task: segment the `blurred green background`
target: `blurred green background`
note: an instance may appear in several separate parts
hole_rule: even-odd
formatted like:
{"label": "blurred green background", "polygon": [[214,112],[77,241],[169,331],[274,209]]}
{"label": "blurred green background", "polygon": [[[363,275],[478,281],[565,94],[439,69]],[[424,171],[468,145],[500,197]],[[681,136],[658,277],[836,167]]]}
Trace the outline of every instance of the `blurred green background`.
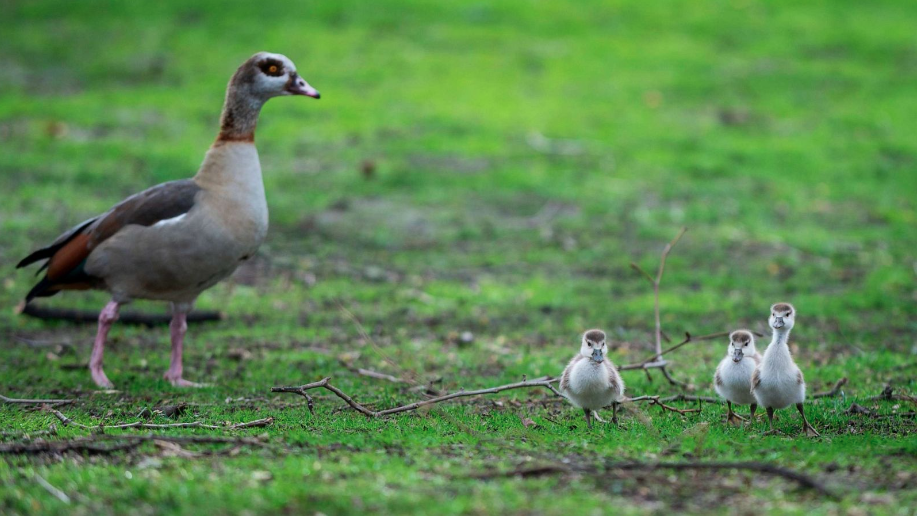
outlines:
{"label": "blurred green background", "polygon": [[[888,382],[913,393],[917,321],[917,3],[910,1],[653,1],[96,2],[0,1],[0,263],[4,268],[0,297],[0,389],[11,395],[80,397],[70,416],[90,424],[131,420],[143,406],[178,397],[201,405],[189,420],[233,420],[272,415],[271,442],[299,449],[292,457],[252,451],[230,458],[171,461],[130,483],[112,480],[143,459],[133,455],[81,465],[24,457],[0,459],[0,510],[66,510],[29,479],[34,467],[65,491],[99,490],[78,503],[79,510],[268,511],[505,512],[596,510],[712,510],[728,502],[735,507],[810,512],[822,502],[814,495],[772,495],[791,486],[750,478],[751,489],[721,494],[721,477],[680,475],[672,485],[649,476],[650,492],[632,477],[596,484],[564,478],[457,482],[468,469],[566,456],[644,458],[683,453],[713,459],[767,457],[823,476],[829,484],[861,486],[826,510],[843,510],[877,500],[874,510],[894,512],[915,502],[914,418],[875,420],[845,414],[848,403],[815,404],[813,420],[826,439],[801,442],[773,437],[739,451],[731,444],[757,431],[723,428],[719,407],[707,406],[701,416],[659,415],[649,429],[637,418],[625,419],[624,429],[586,434],[577,412],[553,400],[543,406],[450,406],[385,422],[368,422],[323,396],[312,419],[288,399],[269,398],[246,413],[221,402],[226,398],[263,398],[271,385],[304,383],[329,375],[360,399],[393,407],[420,394],[354,374],[339,362],[441,382],[444,389],[483,387],[561,371],[589,326],[608,330],[618,364],[643,360],[652,342],[652,291],[629,262],[654,270],[661,247],[685,225],[689,230],[670,258],[661,294],[663,328],[673,336],[749,327],[763,332],[770,303],[790,300],[799,311],[793,349],[814,391],[849,375],[848,393],[864,404]],[[21,257],[76,223],[155,183],[192,176],[214,137],[226,82],[239,63],[261,49],[286,54],[323,99],[273,99],[263,110],[257,136],[271,214],[271,232],[256,261],[201,297],[198,307],[225,311],[227,321],[191,328],[186,355],[187,376],[214,386],[194,392],[174,390],[159,379],[167,364],[168,330],[117,326],[105,369],[121,392],[96,396],[85,369],[93,327],[31,320],[14,313],[34,278],[12,268]],[[727,343],[694,343],[673,356],[673,373],[710,395],[709,378]],[[49,414],[0,406],[2,430],[47,428]],[[41,304],[98,310],[107,299],[102,293],[66,293]],[[632,395],[677,392],[665,382],[628,372]],[[332,460],[319,485],[301,486],[301,475],[329,453]],[[261,484],[246,477],[253,468],[270,470],[274,480]],[[481,434],[514,436],[497,447]],[[784,430],[795,434],[797,420],[787,412]],[[368,340],[342,308],[351,311],[370,335]],[[136,303],[139,310],[162,312],[162,305]],[[712,437],[694,444],[698,424]],[[872,401],[875,411],[899,409]]]}

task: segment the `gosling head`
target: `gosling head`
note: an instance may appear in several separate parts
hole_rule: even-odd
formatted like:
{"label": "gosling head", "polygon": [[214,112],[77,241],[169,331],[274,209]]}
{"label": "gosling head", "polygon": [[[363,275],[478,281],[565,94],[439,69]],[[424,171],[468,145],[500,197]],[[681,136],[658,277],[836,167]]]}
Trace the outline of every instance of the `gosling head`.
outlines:
{"label": "gosling head", "polygon": [[771,306],[771,313],[769,319],[770,326],[779,332],[787,332],[792,329],[794,325],[796,312],[794,306],[788,303],[777,303]]}
{"label": "gosling head", "polygon": [[606,340],[606,335],[603,331],[596,329],[586,331],[583,335],[580,354],[585,357],[599,363],[603,362],[607,351]]}
{"label": "gosling head", "polygon": [[734,362],[738,363],[746,356],[751,356],[756,353],[754,336],[749,330],[735,330],[729,336],[730,342],[728,350],[728,356],[731,356]]}

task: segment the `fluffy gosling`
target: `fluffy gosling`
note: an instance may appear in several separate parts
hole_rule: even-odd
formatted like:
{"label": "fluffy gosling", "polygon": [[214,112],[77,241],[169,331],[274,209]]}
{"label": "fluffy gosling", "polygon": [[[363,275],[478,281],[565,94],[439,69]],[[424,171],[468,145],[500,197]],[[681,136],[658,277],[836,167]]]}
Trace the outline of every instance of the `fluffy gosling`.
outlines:
{"label": "fluffy gosling", "polygon": [[625,387],[622,379],[613,363],[606,358],[607,347],[606,342],[606,335],[603,331],[595,329],[584,332],[582,337],[581,348],[578,354],[572,359],[563,372],[560,383],[560,392],[565,395],[572,404],[583,409],[588,428],[592,428],[592,415],[600,422],[604,422],[595,411],[613,404],[613,413],[612,422],[616,424],[617,403],[623,400]]}
{"label": "fluffy gosling", "polygon": [[757,366],[761,361],[761,356],[756,352],[754,335],[748,330],[735,330],[729,336],[729,344],[726,355],[716,369],[714,376],[714,388],[718,395],[725,399],[727,404],[727,423],[737,424],[745,419],[733,412],[732,404],[743,405],[750,405],[750,418],[753,420],[757,405],[756,399],[751,392],[751,378]]}
{"label": "fluffy gosling", "polygon": [[803,374],[793,360],[788,347],[788,336],[794,325],[796,312],[794,307],[788,303],[777,303],[772,306],[768,322],[773,329],[772,341],[765,351],[762,360],[753,373],[751,384],[751,390],[758,404],[766,409],[770,427],[768,434],[776,433],[773,424],[774,409],[782,409],[794,404],[801,415],[803,424],[803,432],[808,436],[819,436],[818,432],[808,422],[803,409],[806,387]]}

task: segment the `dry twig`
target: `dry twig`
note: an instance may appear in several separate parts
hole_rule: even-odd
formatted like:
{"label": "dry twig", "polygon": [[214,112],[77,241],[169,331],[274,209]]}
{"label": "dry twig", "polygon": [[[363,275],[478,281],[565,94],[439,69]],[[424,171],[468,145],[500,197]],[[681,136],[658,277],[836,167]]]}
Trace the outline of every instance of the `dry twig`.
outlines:
{"label": "dry twig", "polygon": [[67,404],[75,402],[71,399],[22,399],[10,398],[0,394],[0,401],[11,404]]}
{"label": "dry twig", "polygon": [[[233,438],[217,436],[174,436],[149,434],[145,435],[114,435],[96,434],[91,436],[62,441],[51,441],[39,440],[23,443],[0,444],[0,454],[26,454],[43,453],[82,452],[93,454],[108,454],[133,449],[146,442],[155,441],[178,443],[207,444],[226,444],[260,446],[266,445],[262,441],[252,438]],[[114,444],[107,446],[100,444],[111,440]]]}
{"label": "dry twig", "polygon": [[[653,364],[651,367],[660,369],[665,377],[671,384],[686,389],[690,389],[692,385],[674,379],[666,369],[667,363],[662,359],[663,351],[662,347],[663,333],[661,326],[660,305],[659,295],[661,282],[664,274],[667,257],[674,247],[686,232],[687,228],[683,227],[672,241],[667,244],[661,253],[659,266],[655,278],[650,275],[635,262],[630,263],[632,268],[646,277],[653,287],[654,297],[655,341],[655,354],[652,360],[644,362],[633,369],[649,369],[648,364]],[[686,334],[686,340],[673,348],[675,349],[691,341],[690,334]],[[646,377],[650,378],[648,372]]]}
{"label": "dry twig", "polygon": [[637,264],[632,262],[631,267],[643,274],[652,285],[654,292],[655,339],[656,359],[661,359],[662,351],[662,334],[660,313],[659,290],[662,278],[664,273],[666,261],[669,253],[682,237],[687,230],[684,226],[672,241],[666,245],[661,254],[658,270],[655,279]]}
{"label": "dry twig", "polygon": [[915,398],[906,394],[895,394],[894,389],[889,383],[879,395],[868,398],[871,400],[896,401],[906,401],[917,404],[917,398]]}
{"label": "dry twig", "polygon": [[629,398],[621,403],[627,403],[643,401],[648,401],[652,405],[658,406],[664,411],[668,410],[669,411],[676,412],[683,415],[689,413],[700,412],[701,408],[687,409],[680,409],[665,404],[659,396],[641,396],[634,398]]}
{"label": "dry twig", "polygon": [[205,424],[199,421],[185,423],[157,424],[145,423],[141,421],[111,425],[105,425],[89,426],[74,421],[59,411],[52,409],[48,410],[54,415],[66,426],[70,425],[100,433],[112,429],[128,429],[132,428],[151,429],[182,428],[199,428],[219,430],[233,430],[245,428],[269,426],[273,422],[273,418],[269,417],[248,422],[239,423],[228,426],[222,426]]}
{"label": "dry twig", "polygon": [[310,404],[310,412],[314,413],[312,409],[312,401],[306,391],[317,389],[326,389],[345,401],[350,407],[368,417],[381,417],[398,413],[416,410],[421,407],[451,400],[457,398],[492,394],[508,390],[537,387],[549,389],[558,396],[563,396],[551,385],[558,380],[546,377],[532,380],[524,379],[520,382],[484,389],[469,391],[461,390],[457,392],[397,407],[379,411],[373,411],[358,403],[351,397],[330,383],[331,378],[327,377],[319,381],[299,386],[281,387],[272,387],[270,392],[296,394],[306,397]]}
{"label": "dry twig", "polygon": [[843,377],[838,380],[830,390],[813,394],[812,397],[814,399],[837,396],[838,394],[842,392],[841,389],[848,381],[848,377]]}
{"label": "dry twig", "polygon": [[779,477],[795,482],[804,488],[811,489],[832,498],[837,496],[816,479],[797,471],[771,464],[759,462],[617,462],[611,461],[598,466],[590,464],[546,465],[519,468],[508,471],[490,471],[472,474],[465,478],[488,479],[507,477],[530,477],[554,474],[586,473],[592,475],[616,471],[629,471],[678,470],[737,470],[750,471],[766,475]]}
{"label": "dry twig", "polygon": [[[27,304],[20,309],[20,314],[43,320],[61,320],[78,323],[94,324],[98,321],[99,313],[93,311],[39,307],[33,304]],[[120,314],[119,319],[119,324],[127,324],[149,326],[168,324],[171,320],[171,316],[166,314],[148,314],[128,311]],[[224,318],[222,313],[214,311],[203,311],[199,312],[192,312],[187,315],[187,323],[195,323],[213,321],[219,321]]]}
{"label": "dry twig", "polygon": [[70,497],[60,490],[55,487],[42,477],[35,472],[34,477],[35,481],[53,496],[62,502],[66,504],[70,504]]}

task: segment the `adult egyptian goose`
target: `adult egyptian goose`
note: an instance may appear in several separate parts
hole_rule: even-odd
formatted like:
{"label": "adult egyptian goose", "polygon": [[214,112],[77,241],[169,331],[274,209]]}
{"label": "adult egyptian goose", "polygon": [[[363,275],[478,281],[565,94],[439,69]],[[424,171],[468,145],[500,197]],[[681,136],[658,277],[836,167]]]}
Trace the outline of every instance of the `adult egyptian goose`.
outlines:
{"label": "adult egyptian goose", "polygon": [[617,423],[617,403],[623,400],[625,386],[614,364],[606,358],[607,349],[606,335],[603,331],[594,329],[584,333],[581,340],[581,350],[570,362],[562,373],[560,384],[560,391],[574,406],[583,408],[588,428],[592,426],[592,416],[602,422],[596,411],[609,405],[613,407],[612,423]]}
{"label": "adult egyptian goose", "polygon": [[727,423],[735,423],[744,419],[733,412],[732,407],[733,402],[739,405],[750,405],[750,413],[752,421],[758,404],[751,392],[751,378],[757,366],[761,360],[761,356],[756,352],[754,336],[749,330],[735,330],[729,336],[730,341],[726,355],[716,369],[714,376],[714,390],[727,401]]}
{"label": "adult egyptian goose", "polygon": [[277,96],[298,95],[319,98],[320,94],[298,75],[294,63],[284,55],[259,52],[243,63],[229,81],[217,139],[206,153],[201,166],[194,178],[163,183],[127,198],[103,214],[83,222],[66,232],[50,245],[34,252],[19,262],[17,269],[45,259],[45,277],[27,293],[26,303],[37,297],[52,296],[63,290],[95,289],[108,291],[113,297],[101,312],[89,366],[93,380],[99,387],[114,387],[103,371],[103,349],[110,326],[117,320],[120,306],[135,299],[170,301],[173,313],[170,329],[172,345],[170,365],[164,377],[176,386],[195,386],[182,377],[182,354],[187,314],[199,294],[230,275],[240,263],[250,258],[264,240],[268,227],[268,213],[258,154],[253,140],[260,110],[266,101]]}
{"label": "adult egyptian goose", "polygon": [[794,404],[801,415],[803,424],[802,430],[808,436],[819,436],[818,432],[808,422],[803,409],[806,387],[803,374],[793,360],[788,347],[788,336],[794,326],[796,311],[790,303],[775,303],[771,308],[769,324],[773,329],[772,341],[765,351],[762,360],[752,375],[751,390],[758,404],[766,409],[770,427],[768,434],[776,433],[773,424],[774,409],[782,409]]}

